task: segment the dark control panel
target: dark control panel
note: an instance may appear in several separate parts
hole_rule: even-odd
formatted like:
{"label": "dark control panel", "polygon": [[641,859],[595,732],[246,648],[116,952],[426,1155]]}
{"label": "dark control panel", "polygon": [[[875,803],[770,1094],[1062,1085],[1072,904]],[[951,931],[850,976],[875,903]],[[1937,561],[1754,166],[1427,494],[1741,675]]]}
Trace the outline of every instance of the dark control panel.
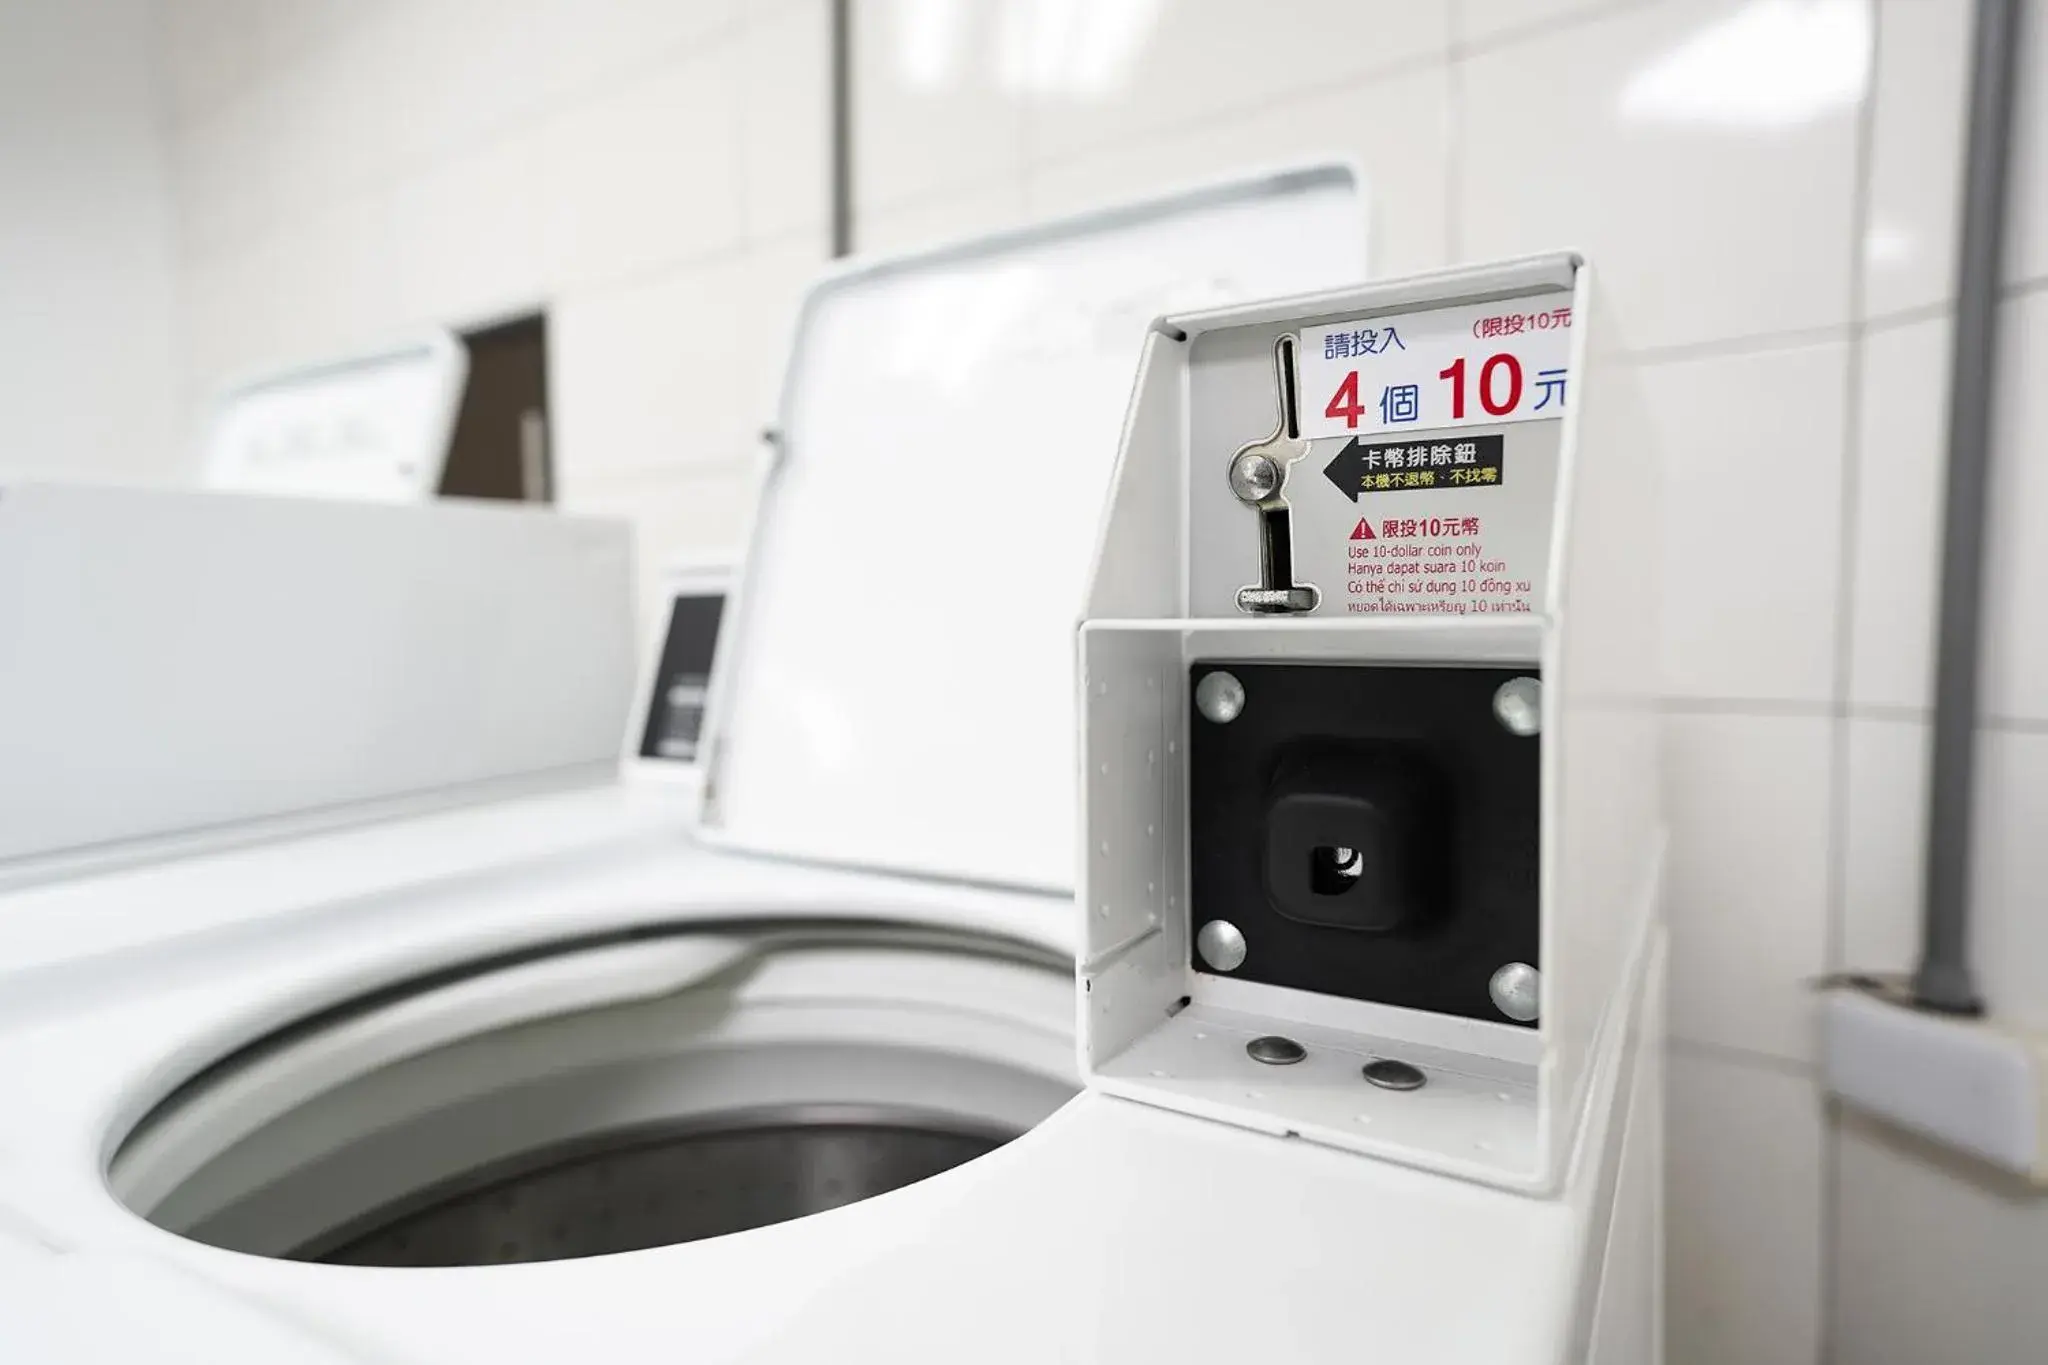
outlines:
{"label": "dark control panel", "polygon": [[722,593],[680,594],[673,599],[664,641],[648,701],[644,731],[639,751],[641,758],[693,762],[697,757],[706,697],[725,599]]}
{"label": "dark control panel", "polygon": [[[1498,689],[1528,671],[1477,667],[1212,663],[1190,669],[1190,892],[1193,923],[1226,920],[1240,931],[1247,949],[1234,977],[1324,994],[1494,1021],[1504,1018],[1489,996],[1489,979],[1504,961],[1539,965],[1539,737],[1505,727],[1494,708]],[[1221,722],[1204,715],[1195,691],[1205,676],[1225,667],[1241,687],[1241,708]]]}

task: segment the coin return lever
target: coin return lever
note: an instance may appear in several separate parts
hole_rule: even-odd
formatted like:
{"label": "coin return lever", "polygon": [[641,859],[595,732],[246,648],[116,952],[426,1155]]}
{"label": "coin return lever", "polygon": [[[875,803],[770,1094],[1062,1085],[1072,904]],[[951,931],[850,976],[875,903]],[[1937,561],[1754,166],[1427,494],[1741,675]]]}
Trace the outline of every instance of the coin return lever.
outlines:
{"label": "coin return lever", "polygon": [[1316,586],[1294,584],[1290,509],[1284,492],[1291,467],[1308,453],[1308,443],[1300,438],[1295,367],[1296,338],[1284,334],[1274,343],[1274,369],[1277,424],[1271,436],[1242,445],[1231,459],[1229,481],[1233,494],[1258,513],[1260,582],[1240,589],[1236,598],[1239,609],[1249,613],[1313,612],[1321,600]]}
{"label": "coin return lever", "polygon": [[1628,364],[1600,318],[1584,263],[1556,255],[1165,321],[1148,337],[1081,634],[1085,803],[1083,1064],[1091,1086],[1156,1105],[1529,1192],[1557,1195],[1569,1182],[1574,1150],[1614,1110],[1659,1011],[1661,825],[1655,768],[1656,463]]}

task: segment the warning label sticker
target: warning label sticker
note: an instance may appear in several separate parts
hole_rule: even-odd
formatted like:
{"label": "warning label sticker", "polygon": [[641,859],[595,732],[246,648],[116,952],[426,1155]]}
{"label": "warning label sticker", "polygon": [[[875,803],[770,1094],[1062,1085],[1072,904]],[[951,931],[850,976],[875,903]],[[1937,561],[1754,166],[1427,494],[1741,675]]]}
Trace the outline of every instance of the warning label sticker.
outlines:
{"label": "warning label sticker", "polygon": [[1323,469],[1324,477],[1355,501],[1361,493],[1499,485],[1503,480],[1504,438],[1498,434],[1464,439],[1369,445],[1350,439]]}
{"label": "warning label sticker", "polygon": [[1345,578],[1346,612],[1353,614],[1508,614],[1535,610],[1536,580],[1517,576],[1506,555],[1488,551],[1484,537],[1484,519],[1479,517],[1360,519],[1351,534]]}
{"label": "warning label sticker", "polygon": [[[1536,611],[1541,605],[1560,425],[1546,422],[1388,445],[1330,441],[1317,443],[1324,480],[1336,487],[1296,498],[1296,554],[1300,569],[1324,589],[1324,609],[1353,614],[1503,615]],[[1409,482],[1408,475],[1430,476],[1426,482]],[[1412,466],[1414,451],[1425,458]]]}

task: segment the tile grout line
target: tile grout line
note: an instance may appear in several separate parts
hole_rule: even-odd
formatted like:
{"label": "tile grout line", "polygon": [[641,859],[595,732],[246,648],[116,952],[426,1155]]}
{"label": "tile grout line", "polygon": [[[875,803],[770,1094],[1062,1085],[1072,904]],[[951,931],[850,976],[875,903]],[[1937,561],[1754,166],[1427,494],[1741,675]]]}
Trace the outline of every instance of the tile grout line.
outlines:
{"label": "tile grout line", "polygon": [[1638,365],[1647,366],[1704,359],[1733,358],[1812,345],[1851,342],[1857,339],[1858,331],[1853,321],[1802,327],[1638,348],[1623,352],[1624,358]]}
{"label": "tile grout line", "polygon": [[1475,40],[1460,42],[1457,26],[1453,28],[1452,45],[1469,55],[1487,55],[1522,43],[1571,31],[1643,6],[1641,0],[1606,0],[1564,15],[1547,19],[1540,18],[1520,25],[1512,25]]}
{"label": "tile grout line", "polygon": [[[1836,617],[1833,692],[1837,713],[1831,741],[1826,960],[1828,971],[1840,970],[1846,937],[1847,717],[1851,706],[1855,643],[1856,559],[1858,547],[1858,499],[1863,461],[1864,309],[1867,290],[1860,246],[1869,229],[1873,177],[1876,93],[1867,87],[1857,116],[1854,202],[1850,227],[1849,280],[1850,317],[1855,320],[1856,337],[1846,355],[1841,473],[1838,508],[1840,534],[1837,560]],[[1881,18],[1873,4],[1870,59],[1871,71],[1878,71]]]}
{"label": "tile grout line", "polygon": [[1672,1034],[1667,1037],[1666,1053],[1684,1057],[1689,1057],[1812,1081],[1816,1074],[1816,1064],[1810,1061],[1801,1061],[1750,1048]]}
{"label": "tile grout line", "polygon": [[[1954,302],[1952,296],[1864,316],[1850,325],[1864,337],[1905,327],[1919,322],[1948,319],[1953,316]],[[2048,275],[2007,280],[1999,287],[1998,296],[2001,304],[2017,302],[2048,290]]]}
{"label": "tile grout line", "polygon": [[[1871,0],[1869,66],[1873,78],[1865,87],[1856,122],[1855,183],[1848,256],[1849,311],[1854,336],[1847,348],[1838,510],[1840,534],[1837,557],[1836,628],[1833,688],[1837,713],[1829,728],[1827,839],[1824,912],[1824,962],[1829,972],[1842,969],[1846,943],[1850,778],[1850,702],[1854,675],[1856,567],[1859,543],[1858,502],[1864,453],[1863,394],[1869,320],[1863,314],[1868,299],[1862,249],[1870,224],[1875,147],[1876,75],[1881,69],[1882,7]],[[1821,1108],[1818,1195],[1821,1298],[1817,1327],[1817,1356],[1821,1365],[1835,1360],[1834,1319],[1839,1287],[1837,1236],[1839,1173],[1832,1114],[1823,1094],[1816,1095]]]}
{"label": "tile grout line", "polygon": [[1838,713],[1832,702],[1785,698],[1750,698],[1699,696],[1663,696],[1653,699],[1652,708],[1657,714],[1667,716],[1724,716],[1758,718],[1802,718],[1822,720],[1834,717]]}
{"label": "tile grout line", "polygon": [[1840,718],[1847,721],[1862,720],[1897,722],[1925,722],[1931,719],[1932,706],[1921,704],[1880,703],[1851,703],[1844,704],[1839,713]]}
{"label": "tile grout line", "polygon": [[808,224],[798,228],[755,239],[737,239],[698,253],[643,264],[614,275],[544,282],[551,306],[572,297],[578,302],[605,299],[613,295],[667,282],[669,277],[692,275],[711,268],[728,267],[751,256],[806,245],[818,246],[820,266],[826,261],[825,249],[817,240],[818,224]]}

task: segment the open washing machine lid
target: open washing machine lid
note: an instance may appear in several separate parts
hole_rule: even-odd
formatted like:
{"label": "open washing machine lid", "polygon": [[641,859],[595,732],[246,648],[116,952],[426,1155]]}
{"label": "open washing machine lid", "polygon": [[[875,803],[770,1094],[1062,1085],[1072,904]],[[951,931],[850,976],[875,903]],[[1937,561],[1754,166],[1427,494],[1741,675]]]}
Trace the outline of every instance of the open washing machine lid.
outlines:
{"label": "open washing machine lid", "polygon": [[1356,176],[1348,166],[1332,164],[1275,173],[833,273],[814,286],[801,309],[781,403],[778,449],[710,693],[705,824],[711,838],[754,851],[961,880],[1064,890],[1074,885],[1075,796],[1072,643],[1142,335],[1159,314],[1355,282],[1365,274],[1366,230]]}
{"label": "open washing machine lid", "polygon": [[439,487],[467,376],[468,358],[463,344],[449,332],[436,331],[379,348],[276,371],[236,384],[219,398],[204,439],[202,463],[204,485],[221,490],[401,502],[430,499]]}

